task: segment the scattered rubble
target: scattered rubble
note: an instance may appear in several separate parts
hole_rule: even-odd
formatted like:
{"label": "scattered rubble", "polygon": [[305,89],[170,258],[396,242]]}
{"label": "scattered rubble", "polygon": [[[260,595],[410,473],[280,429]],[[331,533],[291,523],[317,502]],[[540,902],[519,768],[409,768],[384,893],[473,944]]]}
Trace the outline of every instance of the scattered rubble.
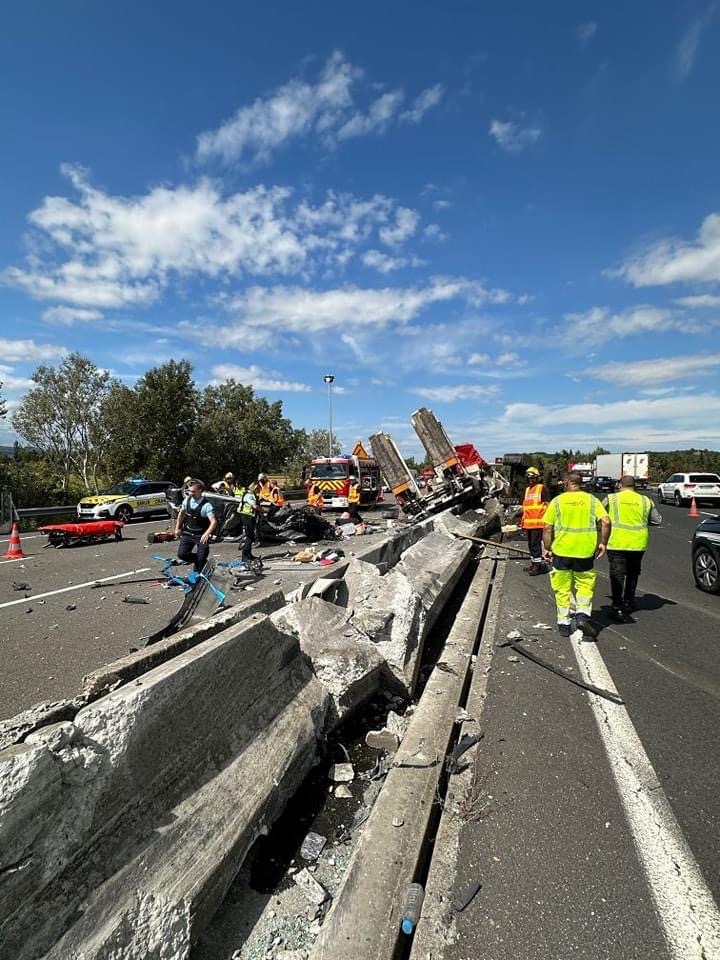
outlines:
{"label": "scattered rubble", "polygon": [[355,772],[352,763],[341,763],[339,764],[333,764],[331,767],[328,775],[330,780],[336,783],[347,783],[352,782],[355,778]]}

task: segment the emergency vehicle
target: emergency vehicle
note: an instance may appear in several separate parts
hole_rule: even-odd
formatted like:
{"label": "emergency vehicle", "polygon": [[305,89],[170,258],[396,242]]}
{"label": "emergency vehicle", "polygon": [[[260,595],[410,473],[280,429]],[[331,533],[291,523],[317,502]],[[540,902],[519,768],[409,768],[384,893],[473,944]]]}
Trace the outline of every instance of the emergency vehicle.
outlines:
{"label": "emergency vehicle", "polygon": [[360,505],[370,505],[382,500],[382,494],[380,472],[376,460],[368,455],[362,444],[358,442],[351,453],[329,458],[315,458],[305,467],[304,478],[306,485],[310,483],[317,484],[322,493],[325,507],[332,509],[347,509],[351,477],[356,477],[360,482]]}
{"label": "emergency vehicle", "polygon": [[147,516],[153,513],[166,512],[166,502],[165,491],[176,485],[170,481],[149,481],[143,478],[134,478],[110,487],[100,495],[84,497],[77,505],[77,512],[79,520],[89,520],[112,519],[127,523],[134,516]]}

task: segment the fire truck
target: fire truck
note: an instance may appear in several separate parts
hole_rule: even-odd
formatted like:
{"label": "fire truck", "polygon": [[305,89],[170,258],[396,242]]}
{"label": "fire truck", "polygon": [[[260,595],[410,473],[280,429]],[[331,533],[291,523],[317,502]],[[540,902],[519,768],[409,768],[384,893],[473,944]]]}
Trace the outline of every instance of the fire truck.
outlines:
{"label": "fire truck", "polygon": [[382,500],[382,486],[379,469],[376,460],[368,455],[361,442],[357,442],[352,453],[329,458],[315,458],[305,467],[304,476],[305,484],[316,483],[322,492],[325,507],[332,509],[347,509],[351,477],[357,477],[360,485],[360,504],[367,506]]}

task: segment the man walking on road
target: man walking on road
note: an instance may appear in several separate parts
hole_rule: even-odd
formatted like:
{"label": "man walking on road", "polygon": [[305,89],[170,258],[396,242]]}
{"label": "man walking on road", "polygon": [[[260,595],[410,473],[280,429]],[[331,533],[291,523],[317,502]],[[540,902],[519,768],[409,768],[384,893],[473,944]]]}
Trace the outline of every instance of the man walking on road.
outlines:
{"label": "man walking on road", "polygon": [[208,559],[210,538],[217,527],[217,522],[212,505],[204,496],[205,486],[200,480],[192,480],[188,486],[188,494],[183,501],[176,520],[175,534],[180,540],[177,556],[180,561],[194,564],[195,571],[200,572],[204,567]]}
{"label": "man walking on road", "polygon": [[562,482],[566,491],[554,498],[545,512],[543,532],[544,559],[552,563],[550,578],[556,601],[558,629],[562,636],[570,636],[573,612],[577,625],[585,636],[595,640],[598,630],[591,621],[593,597],[596,580],[594,560],[605,554],[611,530],[611,522],[600,500],[582,490],[582,477],[579,473],[570,471]]}
{"label": "man walking on road", "polygon": [[259,487],[257,483],[251,483],[247,490],[242,497],[239,509],[243,530],[243,541],[241,545],[241,559],[248,567],[256,559],[251,552],[256,533],[256,516],[259,509],[257,495]]}
{"label": "man walking on road", "polygon": [[635,594],[641,570],[642,559],[649,543],[649,525],[660,525],[662,518],[650,498],[637,492],[635,477],[625,475],[621,480],[621,488],[618,493],[610,494],[603,502],[608,511],[613,526],[607,547],[612,597],[611,617],[621,623],[635,608]]}
{"label": "man walking on road", "polygon": [[527,532],[528,547],[532,563],[525,569],[532,577],[547,572],[543,561],[542,534],[544,522],[544,516],[550,497],[549,493],[541,478],[539,470],[531,465],[526,472],[527,484],[523,500],[521,525]]}

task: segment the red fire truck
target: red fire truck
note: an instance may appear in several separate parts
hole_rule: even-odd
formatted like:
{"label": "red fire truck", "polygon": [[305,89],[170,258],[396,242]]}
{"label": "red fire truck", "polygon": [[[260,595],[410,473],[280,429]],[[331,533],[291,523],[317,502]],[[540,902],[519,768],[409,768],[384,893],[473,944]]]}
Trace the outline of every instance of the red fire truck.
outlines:
{"label": "red fire truck", "polygon": [[304,475],[306,485],[312,482],[317,484],[321,490],[326,508],[344,509],[348,508],[348,497],[351,477],[358,478],[360,486],[360,504],[367,506],[382,500],[382,486],[379,469],[376,460],[368,456],[362,444],[357,442],[351,454],[343,454],[337,457],[313,459],[305,468]]}

